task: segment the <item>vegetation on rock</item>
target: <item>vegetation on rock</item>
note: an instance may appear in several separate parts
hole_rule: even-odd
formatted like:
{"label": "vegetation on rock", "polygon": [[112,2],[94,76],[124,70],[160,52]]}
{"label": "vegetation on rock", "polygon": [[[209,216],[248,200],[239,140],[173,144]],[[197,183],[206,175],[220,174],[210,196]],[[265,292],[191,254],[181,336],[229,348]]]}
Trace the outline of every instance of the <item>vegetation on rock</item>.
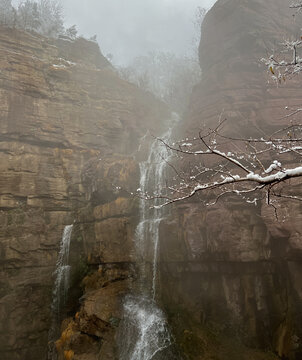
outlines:
{"label": "vegetation on rock", "polygon": [[30,0],[21,1],[17,7],[14,7],[11,0],[0,0],[0,25],[21,29],[28,31],[33,31],[47,37],[54,38],[64,34],[71,38],[76,38],[77,32],[75,25],[65,30],[63,22],[63,12],[61,4],[58,0],[40,0],[36,1]]}

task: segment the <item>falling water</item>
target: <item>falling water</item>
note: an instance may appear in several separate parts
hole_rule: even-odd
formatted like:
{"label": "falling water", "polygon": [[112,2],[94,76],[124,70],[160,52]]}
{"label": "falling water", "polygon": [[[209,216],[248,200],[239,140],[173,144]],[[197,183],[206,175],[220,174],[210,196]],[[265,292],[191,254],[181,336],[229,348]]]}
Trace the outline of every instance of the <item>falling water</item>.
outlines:
{"label": "falling water", "polygon": [[67,295],[69,287],[70,271],[69,259],[70,243],[73,225],[67,225],[64,229],[61,242],[60,247],[59,253],[56,265],[55,276],[55,281],[53,290],[52,313],[52,322],[51,327],[49,333],[49,350],[48,359],[54,360],[56,357],[54,349],[54,341],[57,336],[58,327],[60,320],[60,315],[62,315],[62,311],[67,299]]}
{"label": "falling water", "polygon": [[[157,269],[159,246],[159,230],[160,224],[165,215],[164,209],[156,209],[150,210],[150,202],[141,199],[140,206],[140,220],[136,230],[136,252],[139,276],[139,285],[136,293],[128,296],[124,302],[124,316],[119,335],[120,360],[135,360],[168,359],[169,348],[172,343],[172,339],[170,335],[165,317],[163,311],[156,305],[156,288],[158,273]],[[169,152],[162,142],[155,140],[151,147],[148,159],[140,164],[140,193],[146,193],[150,190],[160,191],[165,185],[167,159],[169,158]],[[161,138],[165,141],[169,141],[172,131],[171,127]]]}
{"label": "falling water", "polygon": [[70,267],[69,262],[69,258],[70,242],[73,225],[67,225],[64,229],[57,262],[56,265],[55,276],[56,276],[53,294],[53,310],[59,315],[62,309],[65,304],[69,287]]}
{"label": "falling water", "polygon": [[[149,285],[147,268],[150,262],[152,263],[152,272],[151,295],[154,300],[156,296],[157,267],[158,259],[159,235],[159,227],[165,213],[163,209],[157,209],[157,208],[150,210],[150,202],[143,199],[140,202],[140,221],[136,230],[136,251],[139,264],[141,291],[148,294],[148,290]],[[146,194],[151,189],[152,191],[159,192],[164,186],[166,167],[167,162],[170,154],[167,148],[161,142],[156,139],[152,144],[147,161],[145,161],[140,163],[140,192]],[[170,139],[172,130],[171,127],[161,138],[162,140],[167,141]]]}
{"label": "falling water", "polygon": [[119,338],[119,344],[121,349],[120,354],[120,360],[136,360],[169,359],[163,353],[171,344],[171,338],[163,312],[159,309],[154,300],[141,295],[127,297],[124,304],[124,316],[121,330]]}

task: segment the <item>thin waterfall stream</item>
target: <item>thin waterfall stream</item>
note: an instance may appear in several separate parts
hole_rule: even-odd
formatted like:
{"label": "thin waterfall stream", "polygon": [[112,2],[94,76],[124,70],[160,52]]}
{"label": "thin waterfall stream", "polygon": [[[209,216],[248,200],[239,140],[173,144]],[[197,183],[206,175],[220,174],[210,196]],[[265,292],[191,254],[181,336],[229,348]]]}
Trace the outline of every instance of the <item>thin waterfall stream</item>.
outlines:
{"label": "thin waterfall stream", "polygon": [[69,253],[70,251],[70,243],[73,225],[68,225],[64,227],[64,228],[59,251],[56,267],[54,274],[55,276],[55,280],[53,290],[53,296],[51,309],[52,311],[52,320],[51,327],[49,331],[49,345],[48,360],[54,360],[57,358],[56,353],[54,350],[54,340],[57,338],[60,321],[62,315],[62,311],[65,305],[69,288],[70,276]]}
{"label": "thin waterfall stream", "polygon": [[[166,214],[166,210],[163,208],[150,209],[151,203],[141,198],[140,203],[140,220],[136,230],[135,240],[136,248],[136,258],[138,270],[138,287],[133,293],[127,296],[124,302],[124,314],[118,338],[120,353],[119,360],[139,360],[166,359],[170,358],[166,353],[172,344],[172,338],[169,332],[167,321],[163,312],[156,303],[158,275],[159,231],[160,224]],[[156,139],[151,146],[148,159],[140,163],[140,193],[146,193],[155,189],[159,190],[165,186],[166,173],[167,169],[167,161],[169,157],[169,151],[162,143]],[[165,141],[169,142],[172,132],[172,126],[160,137]],[[177,114],[174,114],[171,122],[176,122],[178,118]],[[159,200],[157,200],[155,205],[159,205]]]}

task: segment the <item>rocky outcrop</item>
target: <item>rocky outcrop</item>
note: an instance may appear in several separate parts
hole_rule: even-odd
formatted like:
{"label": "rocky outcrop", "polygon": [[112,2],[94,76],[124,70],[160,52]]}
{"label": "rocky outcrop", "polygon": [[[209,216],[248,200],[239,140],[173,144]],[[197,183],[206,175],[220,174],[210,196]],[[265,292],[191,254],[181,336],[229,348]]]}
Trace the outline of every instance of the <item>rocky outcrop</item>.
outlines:
{"label": "rocky outcrop", "polygon": [[71,318],[66,318],[62,324],[62,333],[60,337],[56,342],[56,348],[60,359],[64,360],[70,356],[70,358],[85,360],[92,359],[111,359],[113,360],[117,358],[117,348],[115,338],[117,328],[122,317],[121,304],[123,299],[128,292],[134,277],[134,269],[125,264],[123,266],[116,264],[105,264],[98,267],[97,271],[85,277],[83,281],[84,287],[84,295],[81,299],[81,309]]}
{"label": "rocky outcrop", "polygon": [[[162,223],[161,250],[161,276],[163,299],[177,338],[188,359],[204,359],[216,357],[220,359],[249,359],[268,358],[273,355],[257,353],[253,349],[268,350],[283,359],[300,359],[302,355],[302,341],[301,312],[302,308],[301,285],[301,251],[302,235],[301,206],[300,202],[280,201],[277,207],[279,221],[275,215],[275,211],[264,202],[255,206],[230,197],[214,206],[205,209],[197,198],[176,206],[170,220]],[[286,2],[279,0],[264,1],[252,0],[219,0],[207,14],[203,23],[200,47],[200,61],[203,74],[201,82],[193,91],[190,107],[183,123],[178,130],[180,135],[196,133],[201,128],[216,128],[220,114],[227,119],[224,128],[225,133],[234,136],[258,136],[264,132],[269,134],[287,122],[282,115],[286,115],[285,107],[300,104],[302,94],[299,79],[294,79],[277,88],[274,83],[268,83],[269,77],[260,59],[272,52],[283,38],[296,33],[292,15]],[[299,192],[301,188],[301,182],[294,188]]]}
{"label": "rocky outcrop", "polygon": [[[0,32],[0,164],[1,169],[0,184],[0,277],[1,281],[0,302],[0,357],[4,360],[40,360],[46,357],[54,270],[64,225],[75,222],[72,238],[72,261],[76,264],[74,275],[78,281],[94,267],[96,271],[104,267],[109,284],[100,286],[100,292],[89,293],[87,300],[101,297],[103,293],[110,299],[127,287],[123,282],[127,272],[127,263],[131,262],[131,234],[134,225],[129,225],[129,218],[133,217],[135,225],[135,204],[130,201],[128,194],[136,185],[138,169],[133,157],[141,138],[149,128],[154,134],[161,126],[161,120],[169,115],[164,105],[127,82],[120,80],[109,63],[102,55],[96,43],[82,39],[71,41],[66,39],[50,40],[37,35],[1,27]],[[94,316],[94,310],[87,305],[81,311],[88,317]],[[109,315],[104,316],[101,309],[99,321],[110,322]],[[98,336],[91,331],[85,330],[85,335]],[[75,304],[70,304],[68,310],[75,308]],[[81,254],[76,253],[73,249],[81,250]]]}

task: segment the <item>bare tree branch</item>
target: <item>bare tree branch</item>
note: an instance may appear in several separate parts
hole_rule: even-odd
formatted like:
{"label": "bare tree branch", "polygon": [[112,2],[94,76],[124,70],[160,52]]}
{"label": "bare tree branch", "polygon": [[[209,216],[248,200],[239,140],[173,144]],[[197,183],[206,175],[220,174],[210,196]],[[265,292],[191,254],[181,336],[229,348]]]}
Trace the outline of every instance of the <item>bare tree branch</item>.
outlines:
{"label": "bare tree branch", "polygon": [[[189,172],[182,171],[181,175],[170,159],[169,164],[177,175],[181,182],[169,185],[159,194],[152,196],[145,194],[139,196],[149,199],[163,199],[162,203],[153,207],[158,208],[172,203],[188,199],[199,193],[205,194],[204,199],[207,205],[216,204],[219,199],[228,194],[235,194],[243,197],[248,203],[256,203],[258,198],[250,199],[252,195],[265,190],[269,206],[273,197],[282,197],[296,200],[300,197],[289,194],[282,194],[272,189],[282,183],[287,184],[289,180],[302,177],[301,157],[302,153],[302,126],[298,124],[292,124],[281,129],[266,137],[258,138],[233,138],[220,133],[221,123],[214,130],[209,129],[204,135],[201,131],[198,138],[194,138],[192,142],[181,142],[172,145],[161,139],[157,139],[174,154],[180,154],[184,156],[184,164],[188,162],[187,157],[193,157],[193,166],[189,166]],[[207,166],[200,164],[203,160],[207,162]],[[289,132],[293,133],[295,137],[289,136]],[[228,146],[228,151],[222,149]],[[200,145],[197,140],[201,141],[202,149]],[[281,165],[284,160],[286,165]],[[209,200],[212,196],[215,200]],[[273,135],[279,136],[275,139]]]}
{"label": "bare tree branch", "polygon": [[[222,197],[232,194],[240,196],[248,203],[256,204],[265,197],[268,205],[273,206],[277,218],[277,208],[274,204],[277,198],[302,201],[302,194],[298,194],[296,185],[301,185],[302,173],[301,157],[302,153],[302,124],[293,117],[302,113],[302,105],[295,108],[285,107],[290,112],[281,118],[290,120],[287,125],[269,135],[264,134],[258,138],[240,138],[227,135],[221,130],[226,121],[220,113],[218,124],[214,129],[201,130],[198,136],[171,144],[162,139],[157,139],[177,157],[178,162],[174,163],[169,157],[169,163],[176,174],[180,173],[175,166],[180,166],[182,170],[177,182],[175,178],[171,180],[161,194],[150,196],[146,193],[139,196],[149,199],[157,199],[155,208],[191,198],[199,194],[199,198],[209,205],[216,204]],[[293,41],[287,40],[283,42],[281,56],[272,55],[267,59],[261,59],[267,66],[274,80],[281,84],[288,77],[292,77],[302,72],[302,59],[300,55],[302,48],[302,38]],[[302,10],[302,0],[291,3],[290,9]],[[188,158],[192,159],[192,162],[188,162]],[[157,201],[162,198],[162,202]]]}

